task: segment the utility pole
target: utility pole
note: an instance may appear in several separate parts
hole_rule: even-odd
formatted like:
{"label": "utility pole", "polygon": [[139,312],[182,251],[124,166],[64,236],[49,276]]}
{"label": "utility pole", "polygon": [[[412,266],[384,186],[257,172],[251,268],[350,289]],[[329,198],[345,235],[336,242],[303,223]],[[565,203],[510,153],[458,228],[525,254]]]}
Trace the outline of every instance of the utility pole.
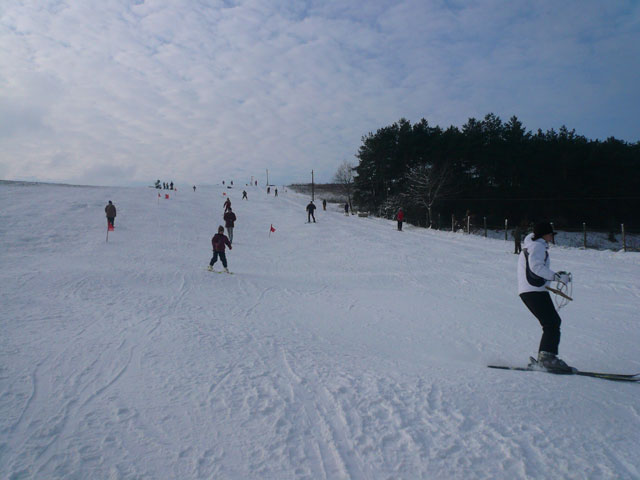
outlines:
{"label": "utility pole", "polygon": [[312,177],[312,201],[314,201],[314,172],[313,170],[311,171]]}
{"label": "utility pole", "polygon": [[266,185],[269,186],[268,170],[267,168],[266,171],[266,177],[267,175]]}

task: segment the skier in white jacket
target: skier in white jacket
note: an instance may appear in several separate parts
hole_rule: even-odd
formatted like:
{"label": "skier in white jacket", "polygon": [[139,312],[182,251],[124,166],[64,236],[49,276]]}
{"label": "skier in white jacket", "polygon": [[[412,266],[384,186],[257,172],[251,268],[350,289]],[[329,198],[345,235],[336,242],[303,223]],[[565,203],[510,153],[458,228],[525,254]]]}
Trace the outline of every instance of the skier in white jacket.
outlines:
{"label": "skier in white jacket", "polygon": [[560,330],[561,320],[554,306],[547,287],[550,281],[559,281],[567,284],[571,276],[565,272],[555,272],[551,270],[548,249],[555,233],[550,223],[543,222],[535,225],[534,232],[526,236],[523,247],[518,260],[518,292],[522,300],[527,307],[540,322],[543,332],[539,347],[537,364],[549,370],[562,371],[569,371],[573,370],[565,362],[557,357],[560,338]]}

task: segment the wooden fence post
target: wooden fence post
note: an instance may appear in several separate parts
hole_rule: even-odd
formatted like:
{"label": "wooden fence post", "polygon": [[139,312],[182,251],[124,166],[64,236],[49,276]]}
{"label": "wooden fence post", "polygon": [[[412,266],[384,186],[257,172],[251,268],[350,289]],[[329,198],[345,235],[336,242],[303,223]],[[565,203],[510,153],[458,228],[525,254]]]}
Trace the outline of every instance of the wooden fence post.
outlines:
{"label": "wooden fence post", "polygon": [[487,216],[483,217],[484,229],[484,236],[486,239],[487,235],[487,224],[486,217]]}
{"label": "wooden fence post", "polygon": [[505,219],[505,241],[509,240],[508,239],[508,234],[507,236],[508,228],[508,219]]}
{"label": "wooden fence post", "polygon": [[470,215],[468,215],[467,218],[467,229],[466,227],[467,231],[467,234],[470,234]]}
{"label": "wooden fence post", "polygon": [[621,224],[621,230],[623,246],[623,250],[626,252],[627,251],[626,238],[624,224]]}
{"label": "wooden fence post", "polygon": [[587,235],[586,226],[586,222],[583,222],[583,240],[584,248],[586,251],[587,247]]}
{"label": "wooden fence post", "polygon": [[453,213],[451,217],[452,225],[452,232],[455,232],[455,217]]}

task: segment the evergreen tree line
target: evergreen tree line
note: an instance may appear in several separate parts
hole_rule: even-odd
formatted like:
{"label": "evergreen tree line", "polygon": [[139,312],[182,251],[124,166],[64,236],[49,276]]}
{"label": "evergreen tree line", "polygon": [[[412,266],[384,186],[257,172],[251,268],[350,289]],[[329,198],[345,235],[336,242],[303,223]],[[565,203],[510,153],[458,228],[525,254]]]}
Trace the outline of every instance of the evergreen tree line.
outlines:
{"label": "evergreen tree line", "polygon": [[618,229],[621,222],[635,229],[640,228],[638,212],[640,205],[640,143],[629,143],[610,137],[606,141],[590,140],[563,126],[558,130],[530,132],[514,115],[506,124],[495,114],[487,114],[482,121],[471,117],[462,128],[431,126],[425,118],[413,125],[404,118],[365,136],[356,156],[359,160],[353,187],[354,200],[360,207],[391,218],[401,206],[411,223],[427,226],[450,228],[452,215],[460,220],[470,214],[475,225],[481,225],[485,216],[490,227],[504,225],[504,218],[509,219],[509,225],[526,224],[544,219],[552,221],[558,228],[580,228],[585,221],[591,228]]}

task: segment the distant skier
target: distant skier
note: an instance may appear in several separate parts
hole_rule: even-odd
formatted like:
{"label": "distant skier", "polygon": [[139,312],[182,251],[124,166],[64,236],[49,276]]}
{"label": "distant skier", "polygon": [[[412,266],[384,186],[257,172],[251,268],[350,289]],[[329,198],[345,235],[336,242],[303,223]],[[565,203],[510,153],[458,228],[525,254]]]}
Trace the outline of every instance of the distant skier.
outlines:
{"label": "distant skier", "polygon": [[270,187],[268,187],[267,190],[267,194],[270,194]]}
{"label": "distant skier", "polygon": [[230,198],[227,198],[224,204],[223,203],[225,213],[231,209],[231,205]]}
{"label": "distant skier", "polygon": [[194,193],[196,191],[196,187],[194,184],[193,189]]}
{"label": "distant skier", "polygon": [[348,216],[349,214],[349,204],[347,203],[345,203],[344,208],[345,215]]}
{"label": "distant skier", "polygon": [[223,219],[225,220],[225,224],[230,242],[231,244],[233,241],[233,235],[234,223],[237,219],[235,214],[229,206],[227,213],[224,214]]}
{"label": "distant skier", "polygon": [[278,195],[278,190],[279,189],[275,188],[274,196],[277,197]]}
{"label": "distant skier", "polygon": [[327,203],[326,199],[323,199],[322,204],[324,212],[325,210],[326,212],[326,207]]}
{"label": "distant skier", "polygon": [[247,200],[248,200],[247,194],[246,190],[243,190],[242,195],[242,199]]}
{"label": "distant skier", "polygon": [[173,182],[170,182],[170,190],[174,190],[174,186]]}
{"label": "distant skier", "polygon": [[398,231],[402,231],[402,226],[404,219],[404,213],[402,208],[399,208],[399,209],[396,215],[397,225],[397,227]]}
{"label": "distant skier", "polygon": [[230,273],[227,267],[227,262],[225,250],[225,245],[229,247],[230,251],[232,249],[232,245],[228,238],[224,234],[224,227],[219,225],[218,229],[218,233],[213,236],[212,238],[213,256],[210,261],[208,268],[209,271],[213,271],[213,266],[216,262],[219,256],[220,258],[225,272]]}
{"label": "distant skier", "polygon": [[116,215],[116,208],[114,204],[109,199],[108,204],[105,208],[105,211],[108,223],[112,226],[114,226],[114,223]]}
{"label": "distant skier", "polygon": [[550,281],[558,281],[568,285],[570,278],[570,274],[563,272],[555,272],[551,270],[548,250],[555,234],[550,223],[544,222],[535,225],[533,232],[525,237],[524,246],[519,256],[518,263],[518,294],[526,306],[541,324],[543,332],[539,346],[537,364],[549,370],[569,371],[573,370],[565,362],[557,357],[560,338],[560,330],[561,320],[554,306],[547,287]]}
{"label": "distant skier", "polygon": [[512,231],[512,235],[514,239],[514,254],[520,254],[521,250],[522,250],[521,245],[522,232],[520,227],[516,226],[514,230]]}
{"label": "distant skier", "polygon": [[313,222],[316,223],[314,212],[316,208],[312,200],[311,202],[307,205],[306,209],[308,213],[308,222],[306,223],[311,223],[311,218],[313,218]]}

